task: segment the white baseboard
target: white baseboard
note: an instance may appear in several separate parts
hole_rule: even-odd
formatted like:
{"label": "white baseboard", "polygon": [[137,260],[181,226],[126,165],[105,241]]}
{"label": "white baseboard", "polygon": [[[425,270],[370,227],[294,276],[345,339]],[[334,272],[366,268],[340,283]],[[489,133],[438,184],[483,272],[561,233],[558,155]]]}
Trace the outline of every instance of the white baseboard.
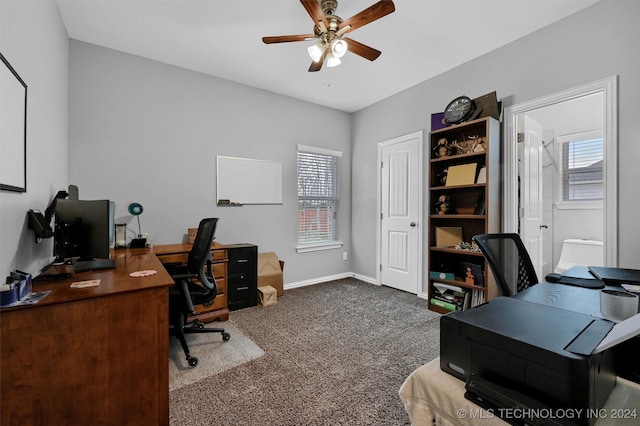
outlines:
{"label": "white baseboard", "polygon": [[347,272],[343,273],[306,280],[294,282],[284,284],[284,290],[285,290],[312,285],[340,279],[348,278],[352,277],[371,284],[378,285],[375,278],[353,273],[354,272]]}

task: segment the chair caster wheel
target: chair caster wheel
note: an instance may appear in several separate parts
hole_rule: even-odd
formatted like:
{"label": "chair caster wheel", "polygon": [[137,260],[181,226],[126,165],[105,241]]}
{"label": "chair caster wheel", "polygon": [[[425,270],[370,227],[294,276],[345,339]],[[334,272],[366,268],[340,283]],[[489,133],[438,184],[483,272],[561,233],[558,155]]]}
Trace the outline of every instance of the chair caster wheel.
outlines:
{"label": "chair caster wheel", "polygon": [[198,359],[195,357],[190,357],[187,359],[189,367],[195,367],[198,363]]}
{"label": "chair caster wheel", "polygon": [[231,337],[229,333],[225,332],[223,332],[222,335],[223,341],[228,341],[230,338]]}

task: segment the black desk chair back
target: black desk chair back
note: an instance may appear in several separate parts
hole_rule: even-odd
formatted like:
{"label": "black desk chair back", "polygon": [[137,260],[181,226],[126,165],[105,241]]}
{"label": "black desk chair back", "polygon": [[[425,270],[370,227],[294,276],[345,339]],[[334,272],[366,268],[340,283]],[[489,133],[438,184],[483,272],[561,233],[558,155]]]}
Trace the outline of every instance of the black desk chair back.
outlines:
{"label": "black desk chair back", "polygon": [[170,333],[176,336],[179,340],[189,365],[193,368],[198,362],[198,358],[191,356],[184,334],[201,333],[221,333],[223,340],[228,341],[231,336],[221,328],[205,328],[203,323],[199,321],[187,322],[188,314],[197,315],[194,305],[207,305],[215,300],[218,290],[212,268],[211,247],[215,234],[218,218],[207,218],[201,220],[194,243],[188,257],[186,271],[178,269],[170,272],[175,283],[170,289],[169,297]]}
{"label": "black desk chair back", "polygon": [[487,260],[503,296],[512,296],[521,291],[538,283],[539,282],[531,259],[519,235],[515,233],[500,233],[496,234],[481,234],[473,237],[473,241],[476,243]]}

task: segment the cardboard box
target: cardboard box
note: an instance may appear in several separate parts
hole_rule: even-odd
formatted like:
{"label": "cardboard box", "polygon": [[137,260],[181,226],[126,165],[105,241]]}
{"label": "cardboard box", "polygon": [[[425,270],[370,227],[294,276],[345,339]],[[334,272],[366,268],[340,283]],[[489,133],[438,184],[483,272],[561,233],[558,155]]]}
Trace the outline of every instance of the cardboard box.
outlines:
{"label": "cardboard box", "polygon": [[270,286],[276,289],[278,297],[283,296],[284,292],[283,287],[283,272],[284,262],[279,260],[277,254],[273,252],[266,253],[258,253],[258,287]]}
{"label": "cardboard box", "polygon": [[259,303],[263,306],[268,306],[277,303],[277,293],[276,289],[271,286],[264,286],[262,287],[258,287],[258,299]]}
{"label": "cardboard box", "polygon": [[196,241],[195,240],[197,234],[198,228],[188,228],[188,240],[190,244],[192,244]]}
{"label": "cardboard box", "polygon": [[436,247],[454,247],[459,243],[463,241],[462,232],[462,227],[435,227],[435,243]]}

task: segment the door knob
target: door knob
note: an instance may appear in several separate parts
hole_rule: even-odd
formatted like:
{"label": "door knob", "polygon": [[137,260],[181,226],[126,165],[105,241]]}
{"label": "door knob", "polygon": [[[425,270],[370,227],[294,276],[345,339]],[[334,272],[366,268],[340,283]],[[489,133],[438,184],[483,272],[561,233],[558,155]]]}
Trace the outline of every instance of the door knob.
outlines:
{"label": "door knob", "polygon": [[416,222],[411,222],[410,225],[412,227],[416,227],[417,226]]}
{"label": "door knob", "polygon": [[548,229],[548,225],[544,224],[542,224],[539,226],[540,229],[545,228],[543,229]]}

